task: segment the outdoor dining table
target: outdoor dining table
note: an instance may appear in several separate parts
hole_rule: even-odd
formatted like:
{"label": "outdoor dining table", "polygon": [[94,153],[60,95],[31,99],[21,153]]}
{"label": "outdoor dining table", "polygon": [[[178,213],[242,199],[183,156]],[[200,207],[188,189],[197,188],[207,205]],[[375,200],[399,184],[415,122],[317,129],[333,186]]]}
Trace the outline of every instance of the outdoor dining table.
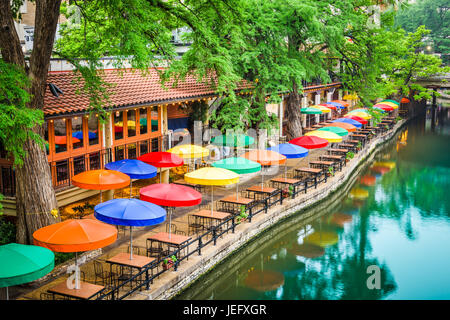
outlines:
{"label": "outdoor dining table", "polygon": [[323,174],[323,170],[322,169],[303,167],[299,167],[301,168],[294,168],[296,177],[302,176],[307,178],[306,179],[305,184],[307,189],[307,183],[309,179],[313,179],[315,188],[317,188],[318,183],[322,181],[320,180],[319,179],[322,174],[324,177],[323,179],[326,183],[327,178],[326,174]]}
{"label": "outdoor dining table", "polygon": [[[167,245],[169,250],[169,254],[167,255],[171,254],[170,251],[170,247],[178,249],[182,247],[184,245],[191,240],[191,237],[177,234],[170,234],[166,232],[159,232],[147,238],[147,244],[147,248],[152,248],[153,246],[152,247],[153,242],[154,242],[158,243],[161,247],[163,245]],[[188,253],[188,249],[187,247],[187,251],[186,255]],[[180,256],[176,257],[180,259]],[[148,243],[150,243],[149,247]]]}
{"label": "outdoor dining table", "polygon": [[245,207],[245,210],[247,210],[249,206],[253,204],[256,200],[254,199],[237,196],[234,194],[229,196],[228,196],[219,200],[219,204],[222,204],[222,208],[220,210],[236,214],[240,213],[240,207],[243,206]]}
{"label": "outdoor dining table", "polygon": [[324,161],[330,161],[337,162],[339,165],[339,171],[342,171],[342,167],[345,166],[345,156],[343,155],[321,155],[319,158]]}
{"label": "outdoor dining table", "polygon": [[[130,278],[132,274],[132,269],[136,269],[139,272],[144,268],[151,264],[156,259],[152,257],[143,256],[139,255],[133,255],[132,259],[130,259],[130,254],[126,253],[118,253],[118,254],[106,260],[106,261],[110,266],[110,273],[113,274],[113,266],[118,266],[123,267],[130,268]],[[146,282],[149,278],[148,269],[145,275]],[[126,280],[124,277],[122,280]],[[153,276],[153,269],[152,274]]]}
{"label": "outdoor dining table", "polygon": [[329,167],[333,167],[336,170],[339,165],[337,161],[326,161],[320,160],[318,161],[310,161],[309,163],[311,168],[319,168],[323,170],[325,174],[325,176],[327,172]]}
{"label": "outdoor dining table", "polygon": [[263,187],[260,185],[256,185],[246,189],[249,195],[249,197],[253,197],[253,199],[258,200],[262,200],[266,198],[269,198],[269,207],[271,204],[270,199],[271,201],[271,199],[277,191],[277,189],[272,187]]}
{"label": "outdoor dining table", "polygon": [[[274,178],[270,180],[272,186],[278,189],[284,190],[287,187],[293,186],[294,190],[293,191],[295,195],[297,192],[296,188],[300,185],[302,181],[298,179],[279,177],[278,178]],[[306,194],[306,183],[304,190]]]}
{"label": "outdoor dining table", "polygon": [[366,141],[367,137],[366,135],[362,134],[352,134],[351,137],[352,139],[361,141],[362,145],[364,145]]}
{"label": "outdoor dining table", "polygon": [[94,284],[82,281],[80,281],[80,288],[78,289],[73,288],[73,289],[68,288],[66,281],[64,281],[54,286],[46,291],[53,294],[64,296],[64,297],[73,298],[81,300],[88,300],[92,298],[102,292],[106,288],[103,286]]}
{"label": "outdoor dining table", "polygon": [[349,149],[339,148],[332,148],[328,149],[329,154],[336,155],[342,155],[346,156],[346,155],[349,151]]}
{"label": "outdoor dining table", "polygon": [[214,211],[212,212],[209,210],[201,210],[191,214],[192,217],[194,217],[196,223],[202,224],[206,229],[210,229],[211,227],[216,226],[227,220],[230,216],[231,214],[227,212],[218,211]]}

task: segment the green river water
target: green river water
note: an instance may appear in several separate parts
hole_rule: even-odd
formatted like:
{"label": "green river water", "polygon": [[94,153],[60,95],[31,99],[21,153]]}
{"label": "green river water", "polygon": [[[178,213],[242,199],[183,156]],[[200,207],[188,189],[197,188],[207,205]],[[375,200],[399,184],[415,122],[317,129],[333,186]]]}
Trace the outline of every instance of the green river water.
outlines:
{"label": "green river water", "polygon": [[255,299],[259,300],[354,299],[450,299],[450,121],[448,112],[444,109],[434,126],[426,116],[411,121],[395,138],[380,149],[357,177],[345,188],[337,192],[334,200],[317,206],[311,220],[300,219],[302,212],[265,232],[193,284],[176,298],[184,300],[225,299],[238,300]]}

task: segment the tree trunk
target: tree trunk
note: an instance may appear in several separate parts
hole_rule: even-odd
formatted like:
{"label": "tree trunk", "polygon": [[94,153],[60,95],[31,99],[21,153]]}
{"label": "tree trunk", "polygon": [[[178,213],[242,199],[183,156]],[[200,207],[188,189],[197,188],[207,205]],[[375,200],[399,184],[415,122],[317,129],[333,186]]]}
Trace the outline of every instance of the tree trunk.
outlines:
{"label": "tree trunk", "polygon": [[297,84],[293,80],[293,90],[289,93],[286,104],[287,123],[286,128],[286,135],[288,140],[293,139],[302,135],[302,130],[301,111],[300,113],[301,105],[301,98],[299,92],[298,94],[298,89]]}
{"label": "tree trunk", "polygon": [[[33,49],[30,57],[29,66],[26,65],[20,42],[15,29],[9,0],[0,0],[0,50],[4,61],[18,65],[24,69],[31,81],[31,86],[28,90],[33,98],[27,107],[43,110],[43,105],[48,71],[60,10],[61,0],[36,0],[35,27]],[[27,154],[23,160],[23,165],[16,168],[16,196],[18,223],[16,239],[18,243],[32,243],[32,233],[37,229],[60,220],[51,216],[51,211],[57,208],[57,204],[49,167],[47,157],[42,147],[29,138],[23,147]],[[33,131],[42,135],[43,127],[35,127]]]}

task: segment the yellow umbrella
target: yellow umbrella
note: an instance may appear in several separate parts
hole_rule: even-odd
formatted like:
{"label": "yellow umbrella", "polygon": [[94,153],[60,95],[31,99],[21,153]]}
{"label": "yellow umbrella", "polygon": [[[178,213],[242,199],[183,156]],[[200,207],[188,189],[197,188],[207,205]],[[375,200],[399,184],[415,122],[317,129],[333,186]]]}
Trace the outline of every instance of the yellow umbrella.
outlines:
{"label": "yellow umbrella", "polygon": [[184,144],[182,145],[178,145],[168,150],[167,151],[175,154],[185,159],[193,159],[205,157],[209,155],[209,150],[200,146],[196,145],[192,145]]}
{"label": "yellow umbrella", "polygon": [[360,188],[354,188],[350,191],[349,195],[351,198],[358,199],[360,200],[365,199],[369,196],[369,192],[367,190]]}
{"label": "yellow umbrella", "polygon": [[342,137],[332,132],[328,131],[327,131],[313,130],[315,131],[311,131],[305,134],[305,136],[315,136],[321,138],[326,139],[329,143],[340,142],[342,141]]}
{"label": "yellow umbrella", "polygon": [[[127,126],[130,127],[135,127],[136,125],[136,121],[128,120],[127,122]],[[122,121],[115,123],[114,126],[121,127],[123,127],[123,121]]]}
{"label": "yellow umbrella", "polygon": [[383,104],[391,106],[395,109],[399,108],[398,107],[398,105],[392,102],[386,101],[382,101],[377,103],[378,104]]}
{"label": "yellow umbrella", "polygon": [[310,243],[324,247],[332,245],[338,242],[339,238],[337,233],[328,231],[317,231],[309,235],[304,239],[305,243]]}
{"label": "yellow umbrella", "polygon": [[315,105],[311,105],[313,106],[310,106],[310,108],[314,108],[320,110],[324,113],[328,113],[331,112],[331,109],[328,108],[324,106]]}
{"label": "yellow umbrella", "polygon": [[234,184],[239,182],[239,175],[233,171],[221,168],[213,167],[205,167],[189,173],[185,173],[184,180],[189,183],[204,185],[208,185],[212,187],[211,198],[211,216],[213,213],[213,186],[220,186]]}
{"label": "yellow umbrella", "polygon": [[349,112],[348,115],[351,115],[360,117],[366,120],[368,120],[372,118],[373,117],[369,114],[365,112],[359,111],[351,111],[353,112]]}

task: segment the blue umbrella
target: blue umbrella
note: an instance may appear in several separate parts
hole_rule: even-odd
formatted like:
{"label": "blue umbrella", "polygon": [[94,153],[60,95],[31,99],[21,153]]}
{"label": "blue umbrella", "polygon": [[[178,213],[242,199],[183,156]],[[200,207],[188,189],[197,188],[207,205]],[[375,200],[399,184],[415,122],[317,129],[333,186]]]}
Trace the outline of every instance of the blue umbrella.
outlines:
{"label": "blue umbrella", "polygon": [[[283,143],[285,144],[279,144],[279,145],[267,148],[267,150],[269,150],[277,152],[283,155],[287,158],[289,159],[296,158],[302,158],[308,155],[308,149],[293,144],[287,143]],[[287,174],[287,170],[286,161],[285,163],[285,179]]]}
{"label": "blue umbrella", "polygon": [[301,158],[307,156],[308,152],[308,149],[292,144],[288,143],[283,143],[285,144],[279,144],[279,145],[267,148],[267,150],[269,150],[277,152],[283,155],[287,158]]}
{"label": "blue umbrella", "polygon": [[159,224],[165,221],[166,215],[166,210],[163,208],[155,204],[137,199],[113,199],[97,205],[94,207],[94,216],[99,220],[106,223],[115,225],[130,226],[130,259],[132,259],[132,226],[147,226]]}
{"label": "blue umbrella", "polygon": [[363,125],[359,122],[355,120],[348,118],[339,118],[332,121],[333,122],[340,122],[347,123],[353,125],[358,128],[361,128],[362,126]]}
{"label": "blue umbrella", "polygon": [[[77,131],[72,133],[72,137],[82,140],[83,140],[83,131]],[[91,139],[95,139],[97,136],[98,135],[94,132],[90,131],[88,133],[88,138]]]}
{"label": "blue umbrella", "polygon": [[[113,170],[121,172],[127,175],[132,179],[147,179],[155,177],[157,174],[157,168],[144,162],[139,160],[129,159],[125,159],[106,164],[105,168],[109,170]],[[131,199],[132,182],[131,180],[130,185],[130,197]]]}
{"label": "blue umbrella", "polygon": [[330,104],[336,106],[336,107],[341,109],[345,109],[345,108],[342,104],[335,102],[326,102],[326,104]]}

